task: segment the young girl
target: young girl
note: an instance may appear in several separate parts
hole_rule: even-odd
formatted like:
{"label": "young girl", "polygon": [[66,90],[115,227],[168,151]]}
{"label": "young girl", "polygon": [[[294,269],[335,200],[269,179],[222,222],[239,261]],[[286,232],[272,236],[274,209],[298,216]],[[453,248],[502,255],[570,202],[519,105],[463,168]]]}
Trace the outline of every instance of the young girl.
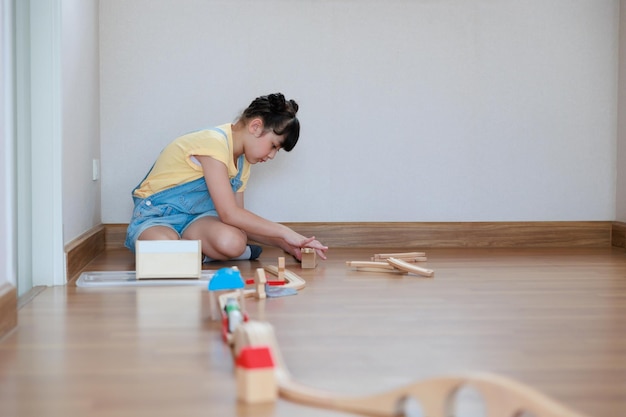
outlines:
{"label": "young girl", "polygon": [[227,124],[181,136],[168,145],[162,152],[146,177],[133,191],[134,211],[127,231],[126,246],[134,252],[136,240],[200,240],[205,261],[216,260],[256,259],[262,250],[259,246],[247,244],[248,239],[278,247],[300,260],[302,247],[314,248],[321,259],[326,259],[325,253],[328,248],[312,237],[302,236],[286,226],[262,218],[244,208],[244,191],[249,178],[251,165],[273,159],[279,150],[291,151],[298,141],[300,125],[296,115],[299,105],[293,100],[287,100],[281,93],[256,98],[234,124]]}

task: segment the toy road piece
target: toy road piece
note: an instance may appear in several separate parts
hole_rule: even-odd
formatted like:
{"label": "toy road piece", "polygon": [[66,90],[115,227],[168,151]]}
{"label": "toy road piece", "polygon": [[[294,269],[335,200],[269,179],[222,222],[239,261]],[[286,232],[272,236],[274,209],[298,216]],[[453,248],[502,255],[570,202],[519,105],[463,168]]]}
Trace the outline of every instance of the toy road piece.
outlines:
{"label": "toy road piece", "polygon": [[434,275],[434,271],[430,269],[422,268],[401,260],[391,257],[387,259],[388,263],[394,267],[400,270],[416,274],[427,277],[431,277]]}
{"label": "toy road piece", "polygon": [[[292,288],[296,290],[299,290],[305,287],[306,281],[299,276],[293,272],[285,268],[284,273],[285,280],[286,282],[283,287],[286,288]],[[268,265],[264,267],[265,271],[275,276],[278,276],[278,268],[274,265]]]}

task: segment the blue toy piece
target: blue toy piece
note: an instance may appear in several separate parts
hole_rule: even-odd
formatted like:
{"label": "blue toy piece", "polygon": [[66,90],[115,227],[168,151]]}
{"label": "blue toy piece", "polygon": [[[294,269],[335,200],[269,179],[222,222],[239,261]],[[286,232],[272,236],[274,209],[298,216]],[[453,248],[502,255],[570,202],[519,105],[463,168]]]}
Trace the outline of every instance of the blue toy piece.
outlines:
{"label": "blue toy piece", "polygon": [[222,268],[217,270],[209,282],[208,287],[208,291],[216,291],[236,289],[240,289],[245,287],[245,283],[241,276],[240,272],[232,268]]}

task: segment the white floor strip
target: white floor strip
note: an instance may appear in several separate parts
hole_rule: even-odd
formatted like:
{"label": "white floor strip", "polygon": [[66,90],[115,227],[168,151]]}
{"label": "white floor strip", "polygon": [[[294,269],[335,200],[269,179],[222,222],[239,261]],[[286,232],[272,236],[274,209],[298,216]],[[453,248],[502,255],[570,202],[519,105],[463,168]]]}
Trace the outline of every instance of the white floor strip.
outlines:
{"label": "white floor strip", "polygon": [[200,279],[147,279],[137,280],[135,271],[97,271],[83,272],[78,279],[76,283],[77,287],[108,287],[131,286],[208,286],[208,283],[214,274],[214,271],[202,271],[202,275]]}

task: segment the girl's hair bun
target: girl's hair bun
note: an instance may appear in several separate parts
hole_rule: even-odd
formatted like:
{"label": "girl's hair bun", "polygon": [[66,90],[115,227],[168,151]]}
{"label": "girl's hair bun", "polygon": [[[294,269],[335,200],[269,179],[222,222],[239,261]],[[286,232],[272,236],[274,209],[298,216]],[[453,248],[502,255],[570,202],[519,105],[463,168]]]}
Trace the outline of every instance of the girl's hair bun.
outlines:
{"label": "girl's hair bun", "polygon": [[270,111],[275,112],[282,112],[285,110],[286,104],[285,98],[283,94],[281,93],[274,93],[268,95],[268,99],[270,106]]}
{"label": "girl's hair bun", "polygon": [[293,100],[289,100],[289,103],[291,107],[291,108],[292,113],[293,111],[294,117],[297,112],[299,108],[299,107],[295,100],[291,99]]}

